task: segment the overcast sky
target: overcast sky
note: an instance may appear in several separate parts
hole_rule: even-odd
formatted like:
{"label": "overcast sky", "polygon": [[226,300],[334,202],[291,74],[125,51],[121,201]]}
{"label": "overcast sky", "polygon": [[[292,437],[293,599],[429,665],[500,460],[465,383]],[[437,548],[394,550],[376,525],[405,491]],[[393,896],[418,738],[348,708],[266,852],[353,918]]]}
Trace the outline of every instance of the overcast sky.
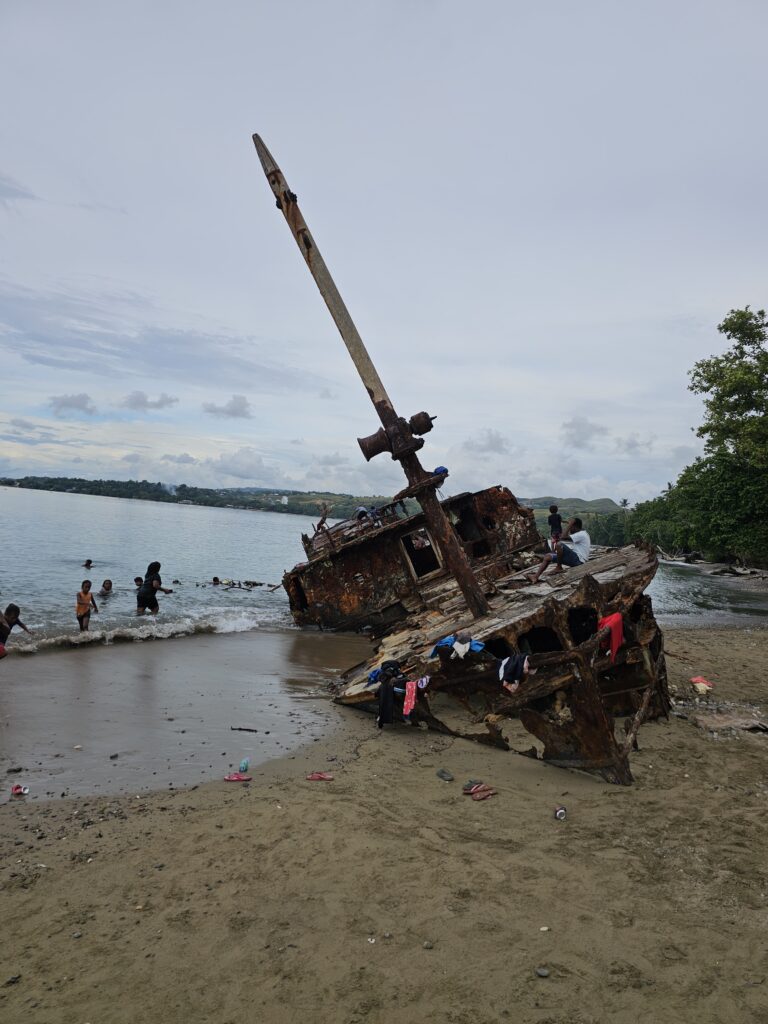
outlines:
{"label": "overcast sky", "polygon": [[651,498],[697,454],[701,401],[685,389],[692,362],[726,347],[715,326],[731,308],[766,303],[766,134],[768,6],[761,0],[653,0],[631,5],[609,0],[475,0],[334,0],[270,3],[259,0],[6,3],[0,4],[0,437],[0,475],[51,474],[160,480],[178,483],[391,493],[403,486],[402,470],[385,455],[365,464],[355,439],[378,429],[374,410],[269,190],[250,138],[259,131],[280,165],[401,416],[424,409],[438,417],[421,455],[425,466],[448,465],[450,493],[504,482],[520,495]]}

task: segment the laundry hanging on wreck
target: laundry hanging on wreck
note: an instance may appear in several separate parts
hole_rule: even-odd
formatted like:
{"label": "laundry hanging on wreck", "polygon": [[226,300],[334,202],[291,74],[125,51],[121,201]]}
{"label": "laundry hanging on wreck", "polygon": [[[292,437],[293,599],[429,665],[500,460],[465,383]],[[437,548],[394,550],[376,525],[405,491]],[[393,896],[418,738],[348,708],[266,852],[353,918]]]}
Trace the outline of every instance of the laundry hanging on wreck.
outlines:
{"label": "laundry hanging on wreck", "polygon": [[457,641],[459,635],[450,635],[438,641],[429,656],[432,657],[437,657],[441,648],[453,648],[451,657],[463,658],[468,652],[475,653],[479,653],[485,649],[485,644],[470,638],[468,642]]}
{"label": "laundry hanging on wreck", "polygon": [[390,659],[383,662],[379,668],[374,669],[369,672],[366,686],[372,686],[379,682],[384,676],[391,677],[401,675],[401,670],[400,663],[393,659]]}
{"label": "laundry hanging on wreck", "polygon": [[535,670],[530,670],[528,656],[517,654],[508,657],[499,661],[498,676],[501,683],[519,683],[525,675],[535,672]]}
{"label": "laundry hanging on wreck", "polygon": [[620,613],[614,613],[600,619],[598,623],[598,632],[607,627],[610,631],[610,636],[601,642],[601,648],[610,647],[610,660],[614,663],[617,652],[624,642],[623,623],[622,617]]}
{"label": "laundry hanging on wreck", "polygon": [[406,682],[404,703],[403,712],[404,717],[407,717],[412,711],[415,706],[418,686],[418,681],[414,679]]}

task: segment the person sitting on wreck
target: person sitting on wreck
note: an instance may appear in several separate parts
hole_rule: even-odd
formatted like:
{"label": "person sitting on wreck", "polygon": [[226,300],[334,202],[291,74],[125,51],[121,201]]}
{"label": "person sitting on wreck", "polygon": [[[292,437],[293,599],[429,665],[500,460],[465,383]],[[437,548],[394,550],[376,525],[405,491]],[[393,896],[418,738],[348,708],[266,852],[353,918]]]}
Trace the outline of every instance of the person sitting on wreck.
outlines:
{"label": "person sitting on wreck", "polygon": [[536,583],[550,565],[555,564],[554,572],[563,572],[563,566],[570,567],[577,567],[588,560],[591,549],[591,541],[588,533],[583,528],[582,519],[575,517],[569,521],[561,538],[555,545],[553,551],[546,554],[543,558],[535,574],[528,574],[526,578],[532,583]]}
{"label": "person sitting on wreck", "polygon": [[511,694],[515,693],[528,677],[536,673],[536,669],[530,669],[529,660],[527,655],[518,654],[509,656],[499,662],[498,676],[503,688]]}

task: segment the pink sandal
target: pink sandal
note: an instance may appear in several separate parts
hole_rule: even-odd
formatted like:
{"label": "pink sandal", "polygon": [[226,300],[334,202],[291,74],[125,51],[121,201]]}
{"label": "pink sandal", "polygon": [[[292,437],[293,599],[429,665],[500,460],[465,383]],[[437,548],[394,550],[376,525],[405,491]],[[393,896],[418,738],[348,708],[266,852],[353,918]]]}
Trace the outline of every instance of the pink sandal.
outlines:
{"label": "pink sandal", "polygon": [[249,782],[253,779],[250,775],[237,771],[229,774],[224,777],[224,781],[233,782]]}
{"label": "pink sandal", "polygon": [[323,771],[315,771],[306,776],[307,781],[333,781],[335,777],[331,773]]}

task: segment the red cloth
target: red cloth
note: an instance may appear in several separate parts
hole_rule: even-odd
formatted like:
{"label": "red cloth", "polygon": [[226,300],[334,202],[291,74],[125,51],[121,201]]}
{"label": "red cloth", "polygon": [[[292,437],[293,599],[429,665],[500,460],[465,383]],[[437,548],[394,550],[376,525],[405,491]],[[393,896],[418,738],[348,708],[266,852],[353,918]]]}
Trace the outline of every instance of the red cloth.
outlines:
{"label": "red cloth", "polygon": [[417,686],[417,680],[410,680],[406,682],[406,689],[403,712],[404,716],[408,716],[414,708],[416,702]]}
{"label": "red cloth", "polygon": [[622,617],[620,613],[615,613],[600,619],[598,626],[598,632],[606,627],[610,629],[610,637],[600,642],[603,648],[610,646],[611,662],[615,660],[616,654],[624,642],[623,625]]}

